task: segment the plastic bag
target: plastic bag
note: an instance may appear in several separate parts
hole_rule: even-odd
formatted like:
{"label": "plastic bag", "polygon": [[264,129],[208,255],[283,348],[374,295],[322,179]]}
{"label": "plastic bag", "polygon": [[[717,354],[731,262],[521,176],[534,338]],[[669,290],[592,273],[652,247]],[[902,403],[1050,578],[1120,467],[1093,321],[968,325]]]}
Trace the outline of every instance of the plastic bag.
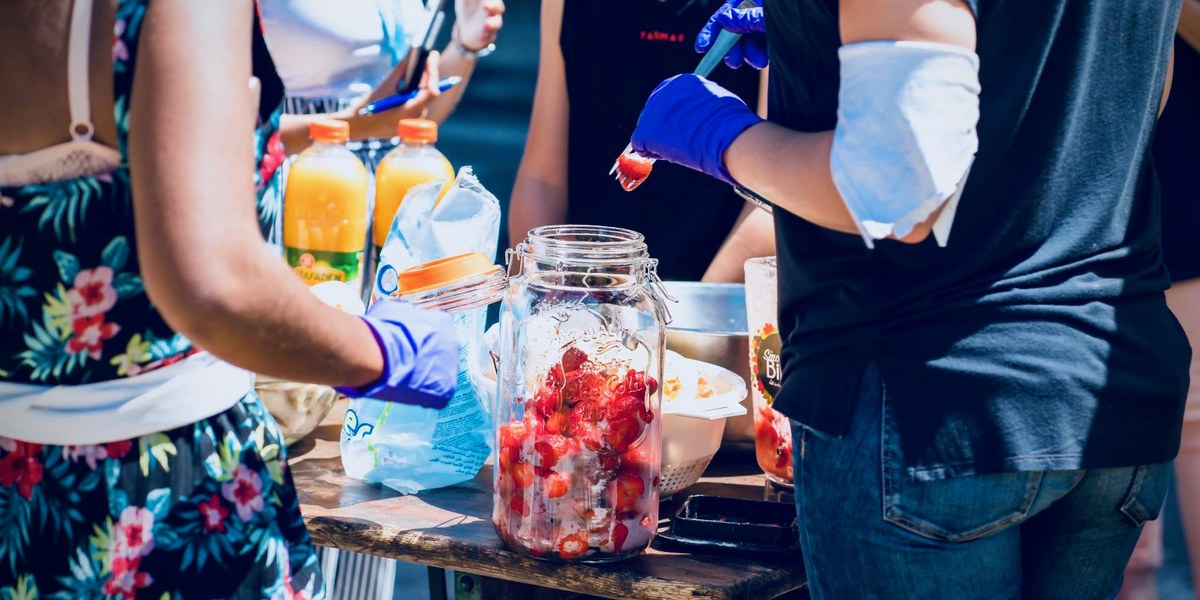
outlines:
{"label": "plastic bag", "polygon": [[[445,409],[435,410],[368,399],[351,399],[340,438],[342,461],[348,475],[369,483],[379,483],[405,494],[458,484],[473,479],[491,452],[492,424],[473,382],[479,381],[477,356],[484,331],[487,310],[483,307],[454,313],[455,330],[461,344],[457,391]],[[396,273],[410,266],[479,249],[494,258],[499,230],[499,203],[474,177],[469,167],[462,168],[454,186],[438,204],[439,181],[413,188],[402,203],[386,239],[372,292],[372,302],[396,292]]]}

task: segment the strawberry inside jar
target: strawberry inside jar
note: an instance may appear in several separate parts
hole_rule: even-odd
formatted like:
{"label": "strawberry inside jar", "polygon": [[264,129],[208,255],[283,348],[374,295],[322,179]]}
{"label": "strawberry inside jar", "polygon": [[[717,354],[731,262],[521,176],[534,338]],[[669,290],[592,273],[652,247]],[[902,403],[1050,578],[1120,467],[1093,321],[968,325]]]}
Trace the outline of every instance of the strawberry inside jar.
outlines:
{"label": "strawberry inside jar", "polygon": [[658,389],[658,381],[639,369],[593,361],[584,351],[570,345],[559,360],[537,378],[539,385],[531,398],[518,400],[523,409],[497,429],[495,492],[497,499],[493,516],[498,533],[508,545],[538,557],[566,560],[610,561],[637,554],[648,546],[658,526],[658,485],[661,445],[651,429],[656,417],[652,400]]}

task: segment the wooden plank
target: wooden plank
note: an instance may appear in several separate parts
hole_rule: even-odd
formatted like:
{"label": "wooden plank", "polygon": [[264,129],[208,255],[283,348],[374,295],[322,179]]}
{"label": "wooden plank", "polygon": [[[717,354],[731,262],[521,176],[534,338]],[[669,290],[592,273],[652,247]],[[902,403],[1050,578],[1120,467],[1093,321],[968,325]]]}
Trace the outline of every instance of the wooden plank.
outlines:
{"label": "wooden plank", "polygon": [[[313,539],[318,544],[503,580],[610,598],[772,598],[799,587],[804,583],[803,567],[796,558],[779,562],[663,552],[653,548],[636,558],[605,565],[562,564],[529,558],[508,550],[496,535],[490,520],[492,505],[490,465],[468,484],[405,497],[385,488],[365,485],[345,475],[339,456],[337,440],[341,411],[336,409],[316,433],[291,448],[290,467],[300,495],[301,508]],[[700,482],[690,493],[709,493],[754,498],[762,498],[763,476],[733,472]]]}

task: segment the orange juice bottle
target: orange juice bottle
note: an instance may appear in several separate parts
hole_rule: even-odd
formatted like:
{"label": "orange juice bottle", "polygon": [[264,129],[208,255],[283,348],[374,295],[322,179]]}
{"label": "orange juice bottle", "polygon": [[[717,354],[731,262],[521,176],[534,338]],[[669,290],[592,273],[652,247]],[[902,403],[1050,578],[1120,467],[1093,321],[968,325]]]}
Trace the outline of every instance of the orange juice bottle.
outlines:
{"label": "orange juice bottle", "polygon": [[357,291],[361,290],[364,253],[367,232],[369,175],[364,164],[344,146],[349,137],[349,125],[344,121],[330,119],[312,122],[309,135],[314,144],[299,155],[288,171],[284,200],[283,225],[283,241],[287,263],[309,285],[331,280],[345,282]]}
{"label": "orange juice bottle", "polygon": [[374,214],[373,221],[373,241],[377,255],[383,245],[401,202],[412,187],[436,179],[446,179],[440,193],[444,195],[451,187],[455,178],[455,172],[450,162],[434,145],[437,139],[438,127],[436,122],[425,119],[404,119],[399,121],[397,130],[401,143],[383,158],[376,169]]}

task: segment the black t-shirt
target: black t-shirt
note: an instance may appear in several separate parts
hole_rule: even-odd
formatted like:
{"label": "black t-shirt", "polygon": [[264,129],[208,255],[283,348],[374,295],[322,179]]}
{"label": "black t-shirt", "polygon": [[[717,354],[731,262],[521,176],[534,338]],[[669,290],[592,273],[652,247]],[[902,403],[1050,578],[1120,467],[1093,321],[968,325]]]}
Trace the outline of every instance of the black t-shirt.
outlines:
{"label": "black t-shirt", "polygon": [[1200,277],[1200,53],[1181,39],[1176,39],[1174,75],[1170,97],[1159,122],[1152,151],[1162,187],[1162,211],[1164,258],[1173,281],[1183,281]]}
{"label": "black t-shirt", "polygon": [[[1187,340],[1163,301],[1168,279],[1162,259],[1156,179],[1148,151],[1180,1],[1100,0],[968,0],[977,18],[981,90],[978,152],[945,249],[931,238],[916,246],[882,239],[869,251],[859,236],[823,229],[782,211],[776,212],[784,382],[775,407],[815,429],[839,434],[852,416],[856,388],[866,363],[877,363],[885,381],[888,423],[899,437],[910,474],[921,479],[976,472],[1114,467],[1166,461],[1177,453],[1189,354]],[[835,127],[839,77],[837,0],[800,0],[766,3],[771,59],[770,118],[788,127],[809,132]]]}
{"label": "black t-shirt", "polygon": [[[646,98],[659,83],[672,75],[693,71],[703,56],[694,51],[695,36],[722,0],[565,0],[560,45],[564,59],[570,109],[568,159],[568,222],[626,227],[644,233],[651,256],[660,260],[658,272],[664,279],[699,280],[730,231],[744,203],[728,186],[684,167],[658,161],[646,182],[632,192],[625,192],[608,173],[617,155],[626,146]],[[759,73],[746,67],[734,71],[720,65],[711,78],[740,96],[752,109],[757,105]]]}

